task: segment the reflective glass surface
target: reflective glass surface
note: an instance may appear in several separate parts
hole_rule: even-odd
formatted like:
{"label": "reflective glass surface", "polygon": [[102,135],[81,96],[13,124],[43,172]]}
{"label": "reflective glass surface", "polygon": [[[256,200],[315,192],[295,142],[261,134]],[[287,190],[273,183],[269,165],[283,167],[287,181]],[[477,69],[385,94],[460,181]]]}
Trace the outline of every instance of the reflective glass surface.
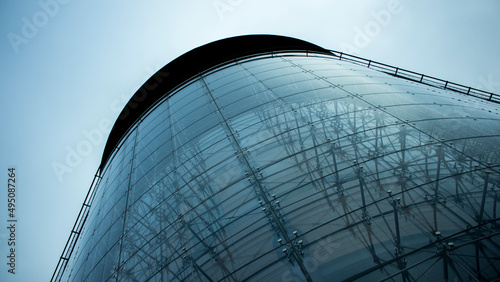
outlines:
{"label": "reflective glass surface", "polygon": [[500,246],[497,204],[500,200],[500,121],[498,104],[408,81],[334,58],[290,54],[241,60],[200,75],[164,98],[132,128],[112,156],[101,176],[88,218],[62,280],[83,281],[360,281],[492,280],[500,278]]}

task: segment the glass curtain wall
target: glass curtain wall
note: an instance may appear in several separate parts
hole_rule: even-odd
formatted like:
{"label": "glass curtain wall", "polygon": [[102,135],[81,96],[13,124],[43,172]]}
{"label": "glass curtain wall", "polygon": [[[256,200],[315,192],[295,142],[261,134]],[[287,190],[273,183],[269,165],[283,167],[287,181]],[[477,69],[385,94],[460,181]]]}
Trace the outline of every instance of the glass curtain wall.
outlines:
{"label": "glass curtain wall", "polygon": [[119,145],[104,170],[89,215],[62,280],[83,281],[289,281],[393,280],[397,281],[454,280],[491,280],[500,277],[500,246],[497,204],[500,199],[500,121],[498,104],[411,82],[331,57],[292,53],[276,56],[263,56],[237,61],[201,74],[169,94],[136,123]]}

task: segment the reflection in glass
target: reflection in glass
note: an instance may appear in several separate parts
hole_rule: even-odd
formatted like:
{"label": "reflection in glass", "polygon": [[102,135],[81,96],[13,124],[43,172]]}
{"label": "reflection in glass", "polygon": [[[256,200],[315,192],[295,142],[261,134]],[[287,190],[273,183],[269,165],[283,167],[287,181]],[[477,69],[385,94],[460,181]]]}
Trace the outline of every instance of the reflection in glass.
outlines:
{"label": "reflection in glass", "polygon": [[275,55],[236,61],[198,76],[160,102],[129,133],[106,166],[90,215],[63,279],[82,281],[243,281],[322,281],[394,279],[400,281],[455,279],[491,280],[499,277],[500,265],[498,258],[500,247],[497,204],[499,200],[500,169],[499,164],[500,125],[497,105],[459,94],[398,79],[370,69],[334,59],[294,54],[294,56]]}

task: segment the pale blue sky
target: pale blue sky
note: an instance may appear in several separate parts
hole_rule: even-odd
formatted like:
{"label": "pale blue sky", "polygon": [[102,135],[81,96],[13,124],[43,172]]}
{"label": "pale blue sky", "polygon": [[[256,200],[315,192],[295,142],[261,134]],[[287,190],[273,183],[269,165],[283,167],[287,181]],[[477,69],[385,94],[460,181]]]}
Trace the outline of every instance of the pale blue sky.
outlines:
{"label": "pale blue sky", "polygon": [[[350,1],[322,0],[297,1],[249,0],[136,1],[54,0],[27,1],[3,0],[0,4],[0,66],[1,72],[0,137],[0,198],[0,281],[49,281],[99,163],[109,129],[99,123],[114,122],[121,107],[151,74],[176,57],[196,47],[215,40],[238,35],[262,33],[292,36],[335,50],[349,50],[363,57],[486,90],[500,92],[500,1],[492,0],[474,1],[388,0],[370,1],[366,0]],[[15,165],[18,175],[17,275],[8,275],[6,266],[7,246],[7,169]],[[85,133],[97,130],[105,137],[89,144]],[[78,150],[80,145],[81,159],[71,164],[67,159],[70,150]],[[72,170],[58,175],[53,168],[53,164],[66,166]],[[92,145],[82,152],[84,144]]]}

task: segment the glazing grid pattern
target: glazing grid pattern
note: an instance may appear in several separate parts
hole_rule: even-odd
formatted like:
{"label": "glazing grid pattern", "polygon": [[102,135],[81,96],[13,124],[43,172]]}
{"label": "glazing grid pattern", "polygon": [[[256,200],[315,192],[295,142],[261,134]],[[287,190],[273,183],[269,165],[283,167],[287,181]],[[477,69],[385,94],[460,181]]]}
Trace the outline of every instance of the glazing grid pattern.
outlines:
{"label": "glazing grid pattern", "polygon": [[89,216],[63,280],[86,281],[289,281],[374,280],[387,279],[409,281],[439,279],[487,280],[500,277],[498,225],[500,124],[498,105],[450,92],[413,83],[335,59],[295,56],[263,57],[237,62],[199,76],[164,100],[139,121],[122,142],[105,169]]}

